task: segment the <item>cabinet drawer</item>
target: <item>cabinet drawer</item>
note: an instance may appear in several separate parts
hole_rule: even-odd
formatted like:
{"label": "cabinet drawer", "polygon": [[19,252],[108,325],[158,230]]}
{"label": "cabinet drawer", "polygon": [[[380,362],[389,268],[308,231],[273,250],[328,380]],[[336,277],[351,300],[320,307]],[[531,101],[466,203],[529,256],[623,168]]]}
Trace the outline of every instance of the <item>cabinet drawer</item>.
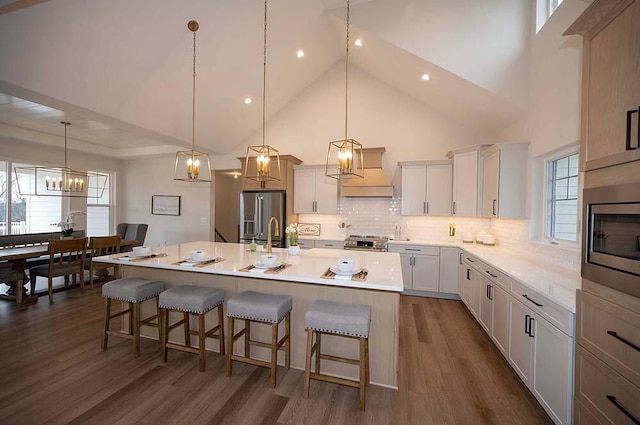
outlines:
{"label": "cabinet drawer", "polygon": [[308,240],[298,239],[298,244],[301,248],[302,249],[309,249],[314,248],[314,241],[312,240]]}
{"label": "cabinet drawer", "polygon": [[480,261],[481,262],[477,262],[479,270],[482,272],[482,275],[489,278],[504,288],[508,290],[510,281],[510,278],[505,274],[493,267],[485,263]]}
{"label": "cabinet drawer", "polygon": [[576,398],[574,401],[574,425],[604,425],[599,421],[598,421],[595,415],[590,411]]}
{"label": "cabinet drawer", "polygon": [[315,243],[315,248],[336,249],[343,249],[344,247],[344,241],[330,240],[316,240]]}
{"label": "cabinet drawer", "polygon": [[640,387],[640,344],[640,315],[603,299],[580,290],[577,293],[577,342],[588,349],[636,385]]}
{"label": "cabinet drawer", "polygon": [[569,336],[573,336],[573,313],[556,305],[543,296],[512,279],[511,279],[511,291],[514,297],[545,318],[555,326]]}
{"label": "cabinet drawer", "polygon": [[[598,421],[604,424],[619,425],[632,425],[640,419],[640,388],[634,385],[586,350],[578,345],[576,351],[576,398],[581,402],[591,411]],[[630,418],[635,417],[635,422]]]}
{"label": "cabinet drawer", "polygon": [[439,247],[435,246],[413,245],[389,245],[389,252],[397,252],[402,254],[419,255],[426,255],[439,256]]}

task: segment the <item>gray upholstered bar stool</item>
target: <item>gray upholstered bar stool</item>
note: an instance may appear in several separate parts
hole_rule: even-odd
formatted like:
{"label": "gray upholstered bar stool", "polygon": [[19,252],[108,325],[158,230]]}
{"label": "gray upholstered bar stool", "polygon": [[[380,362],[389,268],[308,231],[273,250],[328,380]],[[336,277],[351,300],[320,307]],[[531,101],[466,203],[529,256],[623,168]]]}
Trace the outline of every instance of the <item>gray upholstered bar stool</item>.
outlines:
{"label": "gray upholstered bar stool", "polygon": [[[257,292],[245,291],[227,301],[228,331],[227,364],[226,376],[231,376],[232,370],[232,361],[238,361],[258,366],[266,367],[271,369],[271,379],[270,384],[271,388],[275,388],[276,382],[277,358],[278,350],[285,350],[285,366],[288,370],[290,366],[290,315],[292,308],[292,296],[267,294]],[[251,340],[251,322],[271,324],[272,333],[271,342],[267,343]],[[250,357],[250,348],[251,344],[271,349],[271,362],[254,359]],[[233,350],[234,341],[244,335],[244,356],[234,355]],[[243,319],[245,323],[244,329],[236,334],[234,328],[236,319]],[[285,335],[278,341],[278,325],[285,318]]]}
{"label": "gray upholstered bar stool", "polygon": [[[144,325],[158,327],[158,322],[152,322],[159,318],[157,307],[157,297],[165,289],[165,283],[160,281],[154,281],[137,278],[124,278],[111,281],[102,285],[102,294],[105,299],[104,304],[104,326],[102,338],[102,348],[104,351],[107,347],[109,335],[133,340],[134,353],[137,358],[140,354],[140,327]],[[123,315],[129,313],[129,334],[125,334],[121,332],[109,330],[110,320]],[[140,314],[140,306],[142,302],[156,297],[156,314],[145,319],[141,319]],[[113,315],[111,313],[111,300],[117,300],[129,303],[129,308]]]}
{"label": "gray upholstered bar stool", "polygon": [[[348,305],[321,300],[316,300],[305,314],[305,328],[307,332],[307,342],[305,371],[304,390],[303,394],[304,398],[308,398],[311,379],[319,380],[359,388],[360,404],[360,409],[365,410],[366,392],[366,387],[369,383],[369,347],[368,340],[371,316],[371,308],[367,305]],[[321,354],[321,334],[328,334],[357,339],[359,340],[359,359],[354,359],[324,354]],[[320,374],[320,359],[359,365],[359,381]],[[311,363],[313,354],[315,354],[315,373],[311,373]],[[315,344],[313,341],[315,334]]]}
{"label": "gray upholstered bar stool", "polygon": [[[221,355],[225,355],[224,340],[223,306],[225,295],[224,290],[206,287],[187,285],[177,286],[161,293],[159,297],[159,303],[161,323],[162,364],[167,362],[167,348],[198,354],[200,371],[204,371],[206,367],[206,359],[205,344],[206,338],[219,338],[219,350]],[[180,325],[184,325],[184,345],[168,342],[169,331]],[[218,324],[209,330],[205,331],[205,314],[217,307],[218,319]],[[183,312],[183,319],[169,326],[169,311]],[[190,314],[196,315],[198,319],[198,331],[191,330],[189,323]],[[198,335],[198,348],[191,347],[190,335]]]}

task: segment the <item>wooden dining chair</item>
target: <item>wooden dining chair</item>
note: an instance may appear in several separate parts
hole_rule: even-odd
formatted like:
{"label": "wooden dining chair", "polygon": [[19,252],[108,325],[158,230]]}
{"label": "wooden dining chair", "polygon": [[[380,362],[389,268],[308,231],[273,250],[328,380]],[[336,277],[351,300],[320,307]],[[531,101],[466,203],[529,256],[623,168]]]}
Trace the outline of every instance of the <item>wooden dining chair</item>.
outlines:
{"label": "wooden dining chair", "polygon": [[68,277],[71,276],[75,287],[77,274],[79,276],[81,291],[84,292],[84,271],[87,246],[87,237],[75,239],[63,240],[50,239],[48,244],[49,252],[49,260],[48,264],[37,266],[30,268],[30,279],[32,293],[34,293],[36,280],[37,276],[48,277],[48,287],[49,301],[53,303],[53,277],[65,276],[65,287],[68,283]]}
{"label": "wooden dining chair", "polygon": [[106,255],[117,254],[120,250],[121,237],[118,235],[111,236],[91,237],[89,241],[89,251],[90,257],[85,263],[84,269],[89,271],[90,275],[90,287],[93,289],[94,272],[106,270],[110,268],[114,268],[114,276],[117,277],[118,271],[118,265],[114,264],[95,262],[93,258]]}

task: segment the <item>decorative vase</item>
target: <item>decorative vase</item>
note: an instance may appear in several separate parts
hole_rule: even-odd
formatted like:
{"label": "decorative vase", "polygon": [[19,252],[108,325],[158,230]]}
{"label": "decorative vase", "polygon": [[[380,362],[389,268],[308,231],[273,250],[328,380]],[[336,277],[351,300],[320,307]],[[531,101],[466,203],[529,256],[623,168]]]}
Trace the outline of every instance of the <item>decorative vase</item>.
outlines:
{"label": "decorative vase", "polygon": [[288,251],[289,255],[298,255],[300,252],[300,246],[298,245],[292,245],[288,247]]}

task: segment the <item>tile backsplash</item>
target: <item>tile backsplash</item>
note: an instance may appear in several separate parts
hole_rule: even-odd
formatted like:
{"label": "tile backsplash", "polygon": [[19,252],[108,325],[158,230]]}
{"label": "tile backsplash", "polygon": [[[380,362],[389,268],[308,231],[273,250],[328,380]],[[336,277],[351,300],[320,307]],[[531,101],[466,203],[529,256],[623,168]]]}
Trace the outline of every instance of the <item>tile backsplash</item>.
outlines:
{"label": "tile backsplash", "polygon": [[[529,240],[529,219],[516,220],[477,218],[402,216],[400,212],[400,198],[343,198],[339,207],[340,215],[299,214],[299,223],[317,223],[321,225],[320,237],[330,239],[342,239],[350,234],[360,234],[390,236],[396,234],[396,227],[400,228],[400,238],[408,238],[418,240],[441,241],[449,240],[448,233],[448,224],[454,221],[456,225],[456,233],[455,240],[460,241],[465,233],[470,232],[475,236],[481,230],[492,233],[496,239],[496,244],[509,250],[516,256],[525,257],[529,260],[545,266],[573,271],[580,271],[580,247],[568,245],[557,245]],[[340,229],[338,225],[341,221],[348,224],[348,228]]]}

